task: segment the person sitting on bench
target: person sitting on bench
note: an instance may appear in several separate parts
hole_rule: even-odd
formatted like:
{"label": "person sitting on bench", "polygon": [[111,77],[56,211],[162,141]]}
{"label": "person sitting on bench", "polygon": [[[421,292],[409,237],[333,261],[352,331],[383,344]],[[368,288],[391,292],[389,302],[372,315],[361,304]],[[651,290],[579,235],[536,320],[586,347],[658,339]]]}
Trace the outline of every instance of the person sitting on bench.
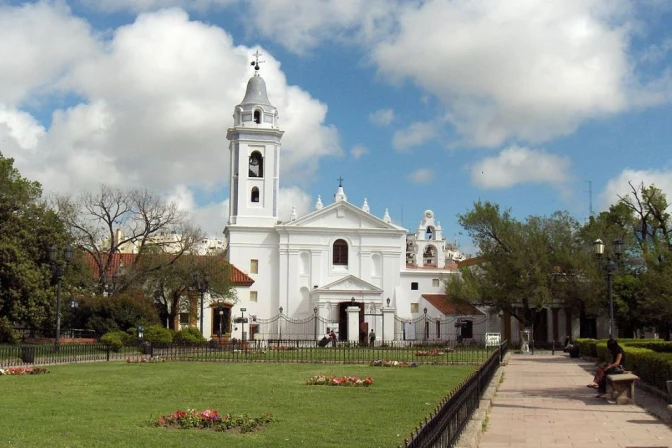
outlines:
{"label": "person sitting on bench", "polygon": [[607,375],[623,373],[624,371],[625,359],[625,352],[615,339],[609,339],[607,343],[607,347],[612,356],[612,362],[609,364],[599,366],[596,372],[592,383],[588,384],[587,386],[598,390],[598,394],[597,397],[602,397],[606,392],[606,381]]}

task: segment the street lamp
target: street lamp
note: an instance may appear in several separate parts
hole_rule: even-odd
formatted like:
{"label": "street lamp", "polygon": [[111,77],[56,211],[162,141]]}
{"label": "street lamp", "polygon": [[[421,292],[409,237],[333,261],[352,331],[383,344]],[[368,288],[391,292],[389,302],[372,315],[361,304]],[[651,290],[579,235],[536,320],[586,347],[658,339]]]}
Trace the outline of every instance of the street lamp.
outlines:
{"label": "street lamp", "polygon": [[318,319],[317,318],[318,308],[316,305],[313,310],[314,312],[314,338],[317,343],[317,323]]}
{"label": "street lamp", "polygon": [[282,326],[280,318],[282,317],[283,313],[283,308],[281,305],[279,308],[278,324],[279,326],[279,341],[282,341]]}
{"label": "street lamp", "polygon": [[201,335],[204,335],[204,323],[203,325],[204,317],[204,295],[208,290],[209,285],[208,282],[207,277],[203,277],[197,272],[193,272],[194,281],[194,285],[196,289],[200,294],[200,329]]}
{"label": "street lamp", "polygon": [[61,322],[60,318],[61,298],[61,287],[62,279],[72,258],[73,249],[68,245],[63,251],[63,263],[59,259],[59,252],[56,245],[52,245],[49,251],[49,257],[52,269],[52,272],[57,281],[57,292],[56,315],[56,325],[55,346],[55,350],[58,350],[60,341],[60,326]]}
{"label": "street lamp", "polygon": [[426,306],[423,310],[424,314],[424,321],[423,336],[423,340],[426,341],[427,339],[428,334],[427,319],[427,309]]}
{"label": "street lamp", "polygon": [[221,346],[222,330],[222,324],[224,312],[222,307],[221,304],[218,308],[219,321],[218,336],[220,344]]}
{"label": "street lamp", "polygon": [[[604,267],[607,273],[607,274],[609,309],[610,314],[609,321],[609,339],[613,338],[614,311],[613,306],[613,277],[618,268],[618,262],[622,254],[624,244],[622,238],[617,238],[612,243],[613,254],[616,256],[616,262],[612,256],[608,257],[606,265]],[[593,244],[594,251],[597,258],[601,260],[604,254],[605,245],[601,239],[597,239]]]}
{"label": "street lamp", "polygon": [[242,330],[241,336],[241,340],[244,341],[245,341],[245,333],[244,328],[245,330],[244,324],[245,322],[244,317],[244,313],[246,310],[246,308],[240,308],[241,314],[241,332]]}

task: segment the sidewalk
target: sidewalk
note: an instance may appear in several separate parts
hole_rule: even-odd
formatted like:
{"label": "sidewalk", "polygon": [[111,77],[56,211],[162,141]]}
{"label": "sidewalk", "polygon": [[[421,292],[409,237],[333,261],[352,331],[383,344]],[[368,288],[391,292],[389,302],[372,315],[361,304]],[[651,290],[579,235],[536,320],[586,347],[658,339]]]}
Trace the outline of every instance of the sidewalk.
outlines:
{"label": "sidewalk", "polygon": [[[513,354],[504,369],[504,377],[492,402],[486,430],[482,435],[479,448],[500,448],[509,447],[532,448],[592,448],[596,446],[631,448],[672,448],[672,428],[637,405],[615,405],[604,399],[595,398],[596,391],[585,386],[592,381],[592,364],[562,355],[523,355]],[[654,399],[637,389],[634,402],[645,405]]]}

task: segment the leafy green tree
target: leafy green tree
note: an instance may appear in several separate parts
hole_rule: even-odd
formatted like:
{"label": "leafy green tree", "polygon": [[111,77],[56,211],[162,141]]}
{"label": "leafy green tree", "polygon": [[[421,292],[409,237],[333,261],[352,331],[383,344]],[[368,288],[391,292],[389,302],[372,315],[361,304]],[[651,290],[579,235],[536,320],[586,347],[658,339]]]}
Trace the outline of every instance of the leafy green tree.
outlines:
{"label": "leafy green tree", "polygon": [[101,296],[92,296],[80,298],[78,309],[72,311],[71,322],[74,327],[93,330],[100,335],[110,332],[126,330],[141,325],[159,324],[159,317],[153,300],[140,290],[135,289],[105,297]]}
{"label": "leafy green tree", "polygon": [[[152,294],[157,304],[160,314],[166,318],[171,328],[176,330],[180,311],[186,303],[190,294],[193,298],[199,293],[196,289],[194,276],[198,275],[201,279],[207,280],[208,291],[215,300],[224,299],[235,302],[236,294],[231,279],[231,266],[224,258],[223,254],[203,256],[186,254],[170,263],[165,262],[166,255],[155,254],[145,256],[138,268],[148,272],[145,283],[144,288]],[[162,266],[162,269],[154,269],[153,266]]]}
{"label": "leafy green tree", "polygon": [[522,222],[514,218],[509,210],[501,211],[498,205],[479,201],[466,213],[458,216],[459,222],[477,246],[481,263],[461,269],[461,276],[453,276],[446,284],[446,291],[451,300],[468,302],[508,312],[523,323],[534,323],[537,319],[537,311],[545,306],[554,305],[560,307],[570,306],[577,308],[592,307],[590,289],[582,277],[590,258],[590,252],[579,238],[579,224],[565,212],[557,212],[549,217],[530,216]]}
{"label": "leafy green tree", "polygon": [[[615,273],[613,291],[615,320],[619,328],[628,337],[636,330],[646,327],[657,327],[669,336],[669,330],[672,323],[672,297],[669,292],[672,285],[669,274],[672,270],[670,255],[672,228],[667,200],[663,192],[653,185],[647,186],[630,184],[630,193],[622,197],[606,211],[591,219],[581,230],[582,237],[586,244],[600,238],[605,242],[608,252],[612,241],[618,238],[623,239],[624,251],[619,260],[619,270]],[[607,310],[608,303],[604,270],[592,271],[592,281],[598,296],[602,297],[603,308]],[[616,258],[614,253],[607,252],[606,257]]]}
{"label": "leafy green tree", "polygon": [[55,294],[52,285],[52,272],[49,260],[49,249],[53,244],[62,249],[68,243],[68,236],[62,223],[54,212],[48,208],[41,198],[42,191],[39,183],[24,178],[14,166],[14,159],[4,157],[0,153],[0,315],[7,317],[11,322],[32,327],[53,326],[55,311]]}

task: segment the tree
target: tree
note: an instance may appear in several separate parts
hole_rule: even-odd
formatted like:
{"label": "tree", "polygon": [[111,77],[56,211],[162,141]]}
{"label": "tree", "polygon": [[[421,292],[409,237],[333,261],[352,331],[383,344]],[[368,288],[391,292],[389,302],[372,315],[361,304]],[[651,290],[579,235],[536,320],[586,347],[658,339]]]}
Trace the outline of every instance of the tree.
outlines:
{"label": "tree", "polygon": [[[584,242],[589,243],[600,237],[607,244],[617,238],[623,239],[624,245],[623,255],[619,260],[619,268],[614,277],[613,295],[615,320],[620,330],[626,335],[631,336],[636,330],[646,327],[657,327],[663,332],[669,333],[669,329],[672,323],[672,297],[669,292],[672,285],[669,275],[672,271],[670,252],[672,245],[672,222],[668,211],[669,207],[664,193],[654,185],[646,186],[642,183],[636,186],[629,182],[630,194],[619,197],[619,201],[596,217],[592,217],[581,231]],[[603,271],[597,270],[593,279],[596,289],[604,299],[603,302],[606,310],[606,284]],[[606,254],[613,258],[614,254]]]}
{"label": "tree", "polygon": [[54,322],[55,296],[52,286],[52,273],[48,254],[50,245],[56,245],[61,248],[67,244],[68,236],[62,223],[54,212],[48,208],[41,198],[42,191],[39,183],[23,178],[14,166],[14,159],[4,158],[0,152],[0,315],[5,316],[15,324],[21,323],[34,328]]}
{"label": "tree", "polygon": [[459,222],[477,246],[482,262],[475,266],[461,268],[461,276],[453,276],[446,282],[446,291],[452,301],[466,301],[475,305],[487,306],[499,311],[506,311],[525,324],[536,321],[538,310],[548,305],[581,307],[590,302],[590,289],[583,280],[582,275],[590,258],[590,253],[578,236],[579,224],[565,212],[557,212],[549,217],[530,216],[524,222],[513,218],[509,210],[500,211],[499,206],[488,202],[475,203],[473,209],[458,217]]}
{"label": "tree", "polygon": [[[133,259],[133,265],[125,267],[118,289],[122,291],[130,287],[141,285],[150,273],[173,263],[185,253],[189,253],[204,236],[202,231],[188,222],[186,213],[179,210],[175,202],[168,202],[146,189],[136,189],[124,190],[106,185],[101,185],[98,193],[84,193],[74,198],[62,195],[55,197],[54,203],[59,215],[68,228],[78,249],[89,254],[94,261],[95,271],[93,278],[97,279],[100,291],[111,274],[115,253],[132,251],[137,254]],[[167,254],[157,263],[142,263],[144,257],[149,254]]]}
{"label": "tree", "polygon": [[[145,257],[139,267],[150,272],[145,283],[145,287],[153,296],[160,310],[160,314],[167,319],[171,328],[176,330],[179,322],[179,313],[188,296],[194,297],[197,293],[194,278],[195,274],[208,281],[208,291],[212,297],[235,302],[236,295],[231,279],[231,265],[225,260],[223,255],[216,255],[202,256],[186,254],[168,265],[162,259],[166,255],[150,255]],[[165,264],[163,268],[159,270],[150,269],[153,264]]]}

